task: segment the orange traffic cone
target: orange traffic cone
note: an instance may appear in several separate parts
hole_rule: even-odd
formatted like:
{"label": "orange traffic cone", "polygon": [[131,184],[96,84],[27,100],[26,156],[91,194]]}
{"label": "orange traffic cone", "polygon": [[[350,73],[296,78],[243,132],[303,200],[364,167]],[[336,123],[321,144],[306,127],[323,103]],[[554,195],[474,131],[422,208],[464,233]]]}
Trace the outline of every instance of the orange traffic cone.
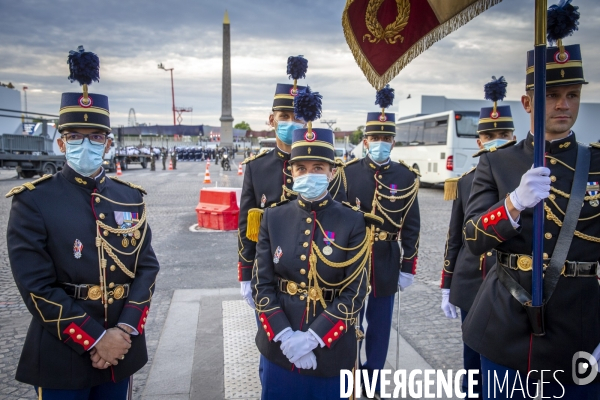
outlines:
{"label": "orange traffic cone", "polygon": [[236,174],[240,175],[244,175],[243,174],[242,164],[240,162],[238,168],[238,173]]}
{"label": "orange traffic cone", "polygon": [[208,165],[205,172],[204,184],[205,183],[206,183],[210,184],[211,182],[210,173],[208,167]]}
{"label": "orange traffic cone", "polygon": [[121,176],[123,174],[121,169],[120,162],[117,162],[116,167],[116,174],[117,176]]}
{"label": "orange traffic cone", "polygon": [[169,165],[168,170],[173,170],[173,166],[171,158],[169,161]]}

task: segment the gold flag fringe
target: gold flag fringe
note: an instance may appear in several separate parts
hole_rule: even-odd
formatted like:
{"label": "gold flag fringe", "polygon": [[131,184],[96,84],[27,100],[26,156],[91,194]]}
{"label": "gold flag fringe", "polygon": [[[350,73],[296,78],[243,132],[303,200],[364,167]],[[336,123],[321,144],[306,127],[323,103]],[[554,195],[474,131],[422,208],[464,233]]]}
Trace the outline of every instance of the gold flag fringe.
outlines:
{"label": "gold flag fringe", "polygon": [[393,64],[383,75],[379,75],[365,56],[360,47],[352,30],[348,16],[348,9],[355,0],[347,0],[342,19],[342,24],[345,37],[356,61],[367,79],[376,90],[380,90],[405,68],[411,61],[435,43],[462,26],[483,12],[495,5],[500,3],[503,0],[479,0],[468,6],[459,13],[430,32],[418,41]]}

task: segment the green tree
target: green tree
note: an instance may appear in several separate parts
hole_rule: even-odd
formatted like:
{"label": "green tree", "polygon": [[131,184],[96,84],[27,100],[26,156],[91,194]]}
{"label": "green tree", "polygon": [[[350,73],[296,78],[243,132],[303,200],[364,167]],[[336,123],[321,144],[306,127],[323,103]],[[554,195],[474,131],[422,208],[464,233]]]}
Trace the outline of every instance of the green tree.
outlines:
{"label": "green tree", "polygon": [[246,122],[244,121],[242,121],[238,123],[234,126],[235,129],[239,129],[246,130],[246,131],[251,130],[251,129],[250,125]]}
{"label": "green tree", "polygon": [[358,145],[362,139],[363,137],[364,126],[360,126],[350,135],[349,140],[353,145]]}

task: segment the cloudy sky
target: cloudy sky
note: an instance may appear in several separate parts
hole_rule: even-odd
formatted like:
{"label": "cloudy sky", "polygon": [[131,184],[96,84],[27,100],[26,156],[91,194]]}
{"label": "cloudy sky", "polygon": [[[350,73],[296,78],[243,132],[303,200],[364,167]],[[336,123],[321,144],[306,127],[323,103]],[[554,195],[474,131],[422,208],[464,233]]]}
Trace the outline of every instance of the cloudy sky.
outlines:
{"label": "cloudy sky", "polygon": [[[228,10],[231,23],[232,82],[234,124],[242,120],[248,121],[255,130],[264,129],[276,83],[289,82],[286,75],[286,62],[289,55],[303,54],[309,61],[306,83],[324,96],[324,118],[337,120],[337,126],[346,131],[364,123],[366,112],[378,110],[374,104],[375,92],[357,66],[345,41],[341,25],[341,16],[346,0],[145,0],[106,0],[95,2],[64,0],[0,0],[0,81],[28,87],[28,110],[57,114],[61,92],[79,90],[77,84],[68,82],[67,54],[81,44],[99,55],[101,62],[101,81],[92,85],[91,91],[109,95],[112,125],[127,125],[129,109],[135,109],[138,123],[172,124],[170,79],[168,72],[157,69],[157,62],[174,68],[176,107],[193,107],[193,113],[185,115],[183,123],[218,125],[221,107],[222,29],[224,10]],[[533,0],[505,0],[433,46],[417,58],[391,82],[399,99],[422,94],[446,96],[452,98],[482,98],[482,85],[493,75],[504,75],[509,82],[507,100],[517,100],[523,92],[525,73],[525,54],[533,44]],[[600,102],[600,68],[592,66],[600,65],[600,2],[596,0],[573,0],[582,13],[580,29],[564,43],[582,43],[586,78],[590,83],[584,90],[584,102]]]}

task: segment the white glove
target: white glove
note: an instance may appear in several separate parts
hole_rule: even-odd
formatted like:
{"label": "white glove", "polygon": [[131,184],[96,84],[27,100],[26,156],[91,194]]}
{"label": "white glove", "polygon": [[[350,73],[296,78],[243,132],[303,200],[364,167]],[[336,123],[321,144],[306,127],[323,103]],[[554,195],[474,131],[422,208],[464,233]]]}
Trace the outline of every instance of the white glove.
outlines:
{"label": "white glove", "polygon": [[592,354],[592,356],[598,361],[596,362],[600,362],[600,343],[595,349]]}
{"label": "white glove", "polygon": [[514,191],[510,193],[510,199],[513,205],[518,211],[522,211],[527,208],[532,208],[541,201],[549,196],[550,192],[551,179],[549,177],[550,173],[550,169],[543,167],[529,169],[522,177],[519,185]]}
{"label": "white glove", "polygon": [[297,360],[294,364],[297,368],[306,369],[311,369],[316,370],[317,366],[317,364],[316,357],[313,351],[310,351],[309,353],[302,357]]}
{"label": "white glove", "polygon": [[251,281],[243,281],[239,283],[241,283],[241,287],[240,291],[241,295],[248,305],[254,309],[255,307],[254,301],[252,297]]}
{"label": "white glove", "polygon": [[446,317],[454,319],[455,318],[457,318],[456,307],[452,304],[449,302],[450,289],[441,289],[442,291],[442,299],[441,308],[444,312]]}
{"label": "white glove", "polygon": [[408,287],[413,284],[414,280],[414,275],[410,273],[402,272],[400,272],[398,283],[399,290],[402,292],[403,291]]}
{"label": "white glove", "polygon": [[301,358],[317,347],[319,343],[313,335],[309,332],[295,331],[288,339],[282,342],[281,349],[283,353],[291,363],[296,363]]}

